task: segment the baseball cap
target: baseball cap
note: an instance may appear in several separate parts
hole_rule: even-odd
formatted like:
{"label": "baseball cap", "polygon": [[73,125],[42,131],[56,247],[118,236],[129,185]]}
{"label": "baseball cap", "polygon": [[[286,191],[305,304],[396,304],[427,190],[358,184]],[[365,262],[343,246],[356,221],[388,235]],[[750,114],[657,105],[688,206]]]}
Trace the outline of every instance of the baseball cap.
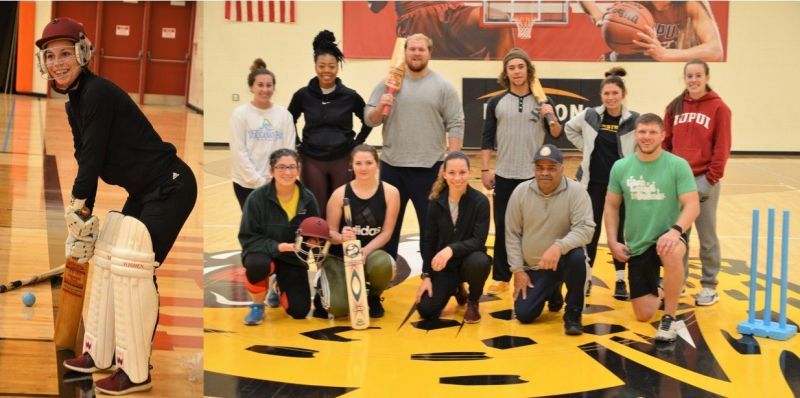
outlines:
{"label": "baseball cap", "polygon": [[541,160],[549,160],[559,164],[563,164],[563,155],[561,151],[555,146],[551,144],[545,144],[536,153],[534,158],[534,162]]}

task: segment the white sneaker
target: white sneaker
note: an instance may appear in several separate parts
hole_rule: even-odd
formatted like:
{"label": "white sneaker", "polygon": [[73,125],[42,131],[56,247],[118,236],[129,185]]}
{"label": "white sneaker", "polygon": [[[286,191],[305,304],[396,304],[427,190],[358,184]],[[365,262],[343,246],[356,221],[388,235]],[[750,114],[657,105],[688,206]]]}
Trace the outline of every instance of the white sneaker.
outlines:
{"label": "white sneaker", "polygon": [[718,301],[719,301],[719,296],[714,288],[708,288],[704,287],[696,297],[695,304],[698,306],[708,306],[712,305]]}
{"label": "white sneaker", "polygon": [[678,330],[684,326],[682,321],[678,321],[670,315],[664,315],[662,318],[658,328],[656,334],[655,338],[656,342],[671,342],[676,340],[678,332]]}

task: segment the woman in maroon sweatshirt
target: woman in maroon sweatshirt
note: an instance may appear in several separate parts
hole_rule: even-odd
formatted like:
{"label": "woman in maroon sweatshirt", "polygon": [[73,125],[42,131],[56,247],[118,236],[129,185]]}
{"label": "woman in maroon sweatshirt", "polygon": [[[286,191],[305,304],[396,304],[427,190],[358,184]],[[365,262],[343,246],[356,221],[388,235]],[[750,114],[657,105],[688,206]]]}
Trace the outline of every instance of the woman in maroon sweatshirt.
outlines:
{"label": "woman in maroon sweatshirt", "polygon": [[[719,297],[716,291],[717,275],[720,269],[720,248],[716,228],[716,214],[720,191],[720,183],[731,148],[731,111],[719,96],[708,84],[709,76],[709,68],[706,62],[699,60],[691,60],[684,65],[684,81],[687,88],[667,106],[664,120],[665,124],[666,136],[663,144],[664,148],[688,161],[695,176],[701,203],[701,214],[695,221],[700,241],[700,257],[702,265],[701,291],[696,297],[696,305],[703,306],[711,305],[718,301]],[[685,275],[688,275],[688,251],[684,259]]]}

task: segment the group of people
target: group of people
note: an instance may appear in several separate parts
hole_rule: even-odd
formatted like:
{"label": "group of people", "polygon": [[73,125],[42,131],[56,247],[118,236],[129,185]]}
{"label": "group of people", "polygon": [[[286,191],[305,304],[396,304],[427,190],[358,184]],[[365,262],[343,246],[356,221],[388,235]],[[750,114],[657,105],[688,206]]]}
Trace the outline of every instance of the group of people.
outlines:
{"label": "group of people", "polygon": [[[696,299],[697,305],[711,305],[719,299],[715,289],[720,259],[715,217],[720,182],[730,150],[730,110],[708,85],[709,71],[706,62],[692,59],[684,67],[685,90],[668,105],[664,119],[651,113],[641,115],[626,107],[625,69],[612,68],[600,85],[601,106],[585,109],[563,125],[546,123],[546,115],[555,115],[553,102],[538,103],[530,91],[536,71],[527,53],[516,47],[506,54],[498,81],[506,90],[488,101],[481,150],[481,183],[493,193],[495,233],[494,260],[487,253],[491,206],[486,196],[470,186],[470,158],[460,151],[463,138],[464,114],[454,86],[428,66],[434,43],[424,34],[410,34],[405,43],[406,70],[402,90],[390,94],[381,80],[366,103],[335,76],[343,58],[330,32],[322,31],[313,42],[317,76],[295,94],[288,112],[273,103],[260,103],[294,118],[305,117],[302,142],[293,151],[294,123],[288,122],[283,133],[261,134],[259,129],[279,123],[254,119],[252,130],[233,129],[232,149],[238,158],[243,146],[254,144],[240,137],[271,137],[283,149],[271,150],[268,172],[253,175],[252,181],[269,181],[244,201],[240,240],[253,304],[244,322],[255,325],[262,322],[269,275],[276,274],[279,293],[272,305],[283,305],[293,318],[304,318],[313,309],[315,315],[343,316],[347,311],[340,243],[350,239],[362,240],[371,317],[384,315],[380,297],[392,277],[403,218],[409,199],[415,208],[420,231],[423,278],[416,295],[417,311],[423,319],[438,318],[452,295],[465,308],[464,323],[480,322],[479,300],[490,272],[494,280],[486,293],[496,296],[507,291],[513,276],[514,315],[522,323],[534,322],[545,306],[558,312],[566,302],[564,325],[567,335],[582,334],[581,316],[595,258],[603,220],[616,271],[615,298],[631,301],[638,321],[649,321],[663,300],[664,313],[655,338],[660,341],[673,341],[680,326],[674,315],[687,273],[688,235],[693,224],[699,228],[703,269],[702,289]],[[325,218],[330,232],[322,237],[333,245],[323,264],[329,288],[321,299],[309,286],[303,259],[295,255],[303,220],[317,216]],[[563,132],[583,155],[575,181],[564,176],[564,154],[553,145],[545,144],[545,136],[559,137]],[[383,125],[383,154],[362,143],[372,127]],[[254,101],[237,109],[231,124],[236,128],[241,110],[259,106],[260,87],[252,85]],[[264,75],[274,89],[275,76],[262,67],[251,72],[250,84]],[[354,205],[353,224],[346,224],[343,213],[344,198]],[[361,132],[356,136],[352,124],[353,114],[362,120]],[[234,160],[238,163],[268,164],[254,157]],[[624,264],[630,264],[626,285]],[[496,155],[495,168],[491,168],[493,151]]]}
{"label": "group of people", "polygon": [[[488,101],[481,155],[481,182],[494,191],[495,257],[493,262],[485,246],[490,224],[490,205],[487,197],[470,186],[470,159],[461,151],[464,131],[464,112],[453,84],[427,66],[434,43],[422,33],[408,36],[405,46],[406,71],[402,90],[391,95],[382,80],[366,102],[336,76],[344,57],[330,31],[321,31],[313,45],[316,76],[294,95],[288,109],[272,102],[277,77],[258,59],[247,78],[254,99],[236,109],[231,119],[234,191],[243,211],[239,236],[248,287],[254,301],[245,320],[250,326],[263,322],[266,293],[275,289],[274,303],[294,318],[305,318],[311,309],[312,292],[308,282],[307,260],[298,254],[308,237],[311,250],[332,251],[323,261],[330,293],[313,301],[319,315],[345,316],[348,310],[339,242],[355,239],[361,240],[371,317],[382,317],[381,295],[392,279],[403,218],[409,199],[414,205],[421,235],[422,279],[415,298],[421,318],[438,318],[452,295],[466,308],[464,322],[480,322],[478,302],[491,270],[494,281],[488,293],[503,294],[513,274],[514,311],[519,322],[530,323],[540,315],[546,301],[559,301],[563,282],[567,287],[564,323],[566,334],[582,334],[581,318],[590,266],[595,261],[601,218],[605,221],[607,240],[617,268],[615,297],[627,298],[623,264],[629,263],[630,297],[637,320],[648,321],[664,300],[664,314],[655,339],[673,341],[681,324],[673,318],[687,273],[688,237],[692,224],[698,227],[703,275],[697,305],[715,304],[720,252],[716,229],[716,209],[731,142],[731,111],[708,85],[709,69],[705,61],[693,60],[684,65],[685,90],[668,105],[664,119],[651,113],[640,115],[625,108],[624,70],[613,68],[600,86],[602,105],[579,112],[562,130],[583,155],[576,182],[564,176],[564,156],[558,148],[543,143],[545,135],[560,136],[561,126],[548,127],[544,116],[554,114],[552,103],[538,104],[530,93],[535,70],[526,52],[514,48],[505,56],[499,81],[507,90]],[[98,391],[118,395],[151,388],[149,361],[158,314],[158,299],[155,271],[164,261],[196,201],[197,183],[190,168],[177,156],[175,147],[163,140],[125,91],[87,69],[94,50],[81,23],[68,18],[56,18],[47,25],[37,43],[40,72],[51,82],[52,89],[69,97],[66,110],[73,137],[78,169],[65,217],[68,227],[66,254],[80,264],[96,259],[83,353],[63,364],[72,371],[91,373],[117,365],[116,372],[96,383]],[[120,214],[110,213],[102,230],[93,211],[98,179],[125,188],[129,196]],[[382,155],[364,143],[372,128],[383,124]],[[304,116],[303,140],[299,143],[294,123]],[[353,115],[363,121],[358,135],[353,129]],[[344,216],[345,199],[350,203],[352,218]],[[496,168],[491,171],[491,157],[496,148]],[[103,242],[102,257],[93,250]]]}

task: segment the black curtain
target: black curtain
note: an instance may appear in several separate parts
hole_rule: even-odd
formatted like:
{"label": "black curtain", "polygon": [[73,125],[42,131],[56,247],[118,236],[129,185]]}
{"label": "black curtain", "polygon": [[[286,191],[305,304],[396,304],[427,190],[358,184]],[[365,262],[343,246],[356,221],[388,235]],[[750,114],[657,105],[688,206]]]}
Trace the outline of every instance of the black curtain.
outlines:
{"label": "black curtain", "polygon": [[12,69],[13,61],[16,57],[16,53],[12,54],[13,46],[15,39],[15,33],[17,26],[17,10],[18,6],[17,2],[0,2],[0,92],[13,92],[15,77]]}

